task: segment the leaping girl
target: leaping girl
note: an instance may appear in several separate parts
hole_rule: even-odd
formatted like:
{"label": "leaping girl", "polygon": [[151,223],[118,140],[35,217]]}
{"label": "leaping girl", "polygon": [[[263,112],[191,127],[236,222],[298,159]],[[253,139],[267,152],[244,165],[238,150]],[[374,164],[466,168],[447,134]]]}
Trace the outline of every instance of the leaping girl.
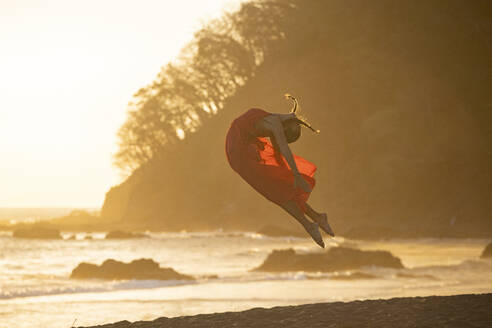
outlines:
{"label": "leaping girl", "polygon": [[[311,125],[296,116],[296,112],[298,105],[297,99],[288,94],[285,96],[294,102],[294,106],[289,114],[280,114],[270,113],[258,108],[250,109],[233,121],[226,137],[226,153],[230,166],[249,184],[257,191],[269,200],[280,206],[299,222],[319,246],[324,248],[324,244],[319,228],[334,237],[334,233],[328,223],[326,214],[315,211],[307,202],[310,194],[315,184],[314,174],[316,170],[316,165],[299,156],[292,154],[288,144],[297,141],[301,134],[301,124],[314,132],[320,132],[311,127]],[[312,221],[308,220],[306,214]]]}

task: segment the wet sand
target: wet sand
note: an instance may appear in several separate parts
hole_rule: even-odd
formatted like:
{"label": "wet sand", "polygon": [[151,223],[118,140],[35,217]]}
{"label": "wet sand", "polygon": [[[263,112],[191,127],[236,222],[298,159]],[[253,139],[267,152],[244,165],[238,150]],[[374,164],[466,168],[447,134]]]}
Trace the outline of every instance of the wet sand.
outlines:
{"label": "wet sand", "polygon": [[216,328],[243,327],[280,327],[284,328],[297,327],[301,328],[312,327],[379,327],[492,327],[492,294],[466,295],[397,298],[386,300],[372,300],[362,301],[308,304],[296,306],[276,307],[270,309],[258,308],[240,312],[231,312],[178,317],[174,318],[161,318],[151,321],[140,321],[131,323],[126,321],[92,327],[107,328],[183,328],[194,327],[199,328],[212,327]]}

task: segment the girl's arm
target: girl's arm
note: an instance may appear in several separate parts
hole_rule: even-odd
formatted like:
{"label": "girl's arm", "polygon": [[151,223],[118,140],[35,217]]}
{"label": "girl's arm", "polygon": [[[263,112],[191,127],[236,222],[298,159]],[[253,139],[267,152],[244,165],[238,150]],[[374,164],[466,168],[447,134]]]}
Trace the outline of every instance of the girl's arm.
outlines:
{"label": "girl's arm", "polygon": [[307,192],[311,192],[311,188],[309,184],[302,177],[299,172],[293,156],[289,146],[288,145],[284,132],[281,118],[275,114],[272,114],[262,119],[259,123],[259,127],[264,129],[270,131],[277,144],[282,155],[283,155],[294,174],[294,187],[299,187]]}

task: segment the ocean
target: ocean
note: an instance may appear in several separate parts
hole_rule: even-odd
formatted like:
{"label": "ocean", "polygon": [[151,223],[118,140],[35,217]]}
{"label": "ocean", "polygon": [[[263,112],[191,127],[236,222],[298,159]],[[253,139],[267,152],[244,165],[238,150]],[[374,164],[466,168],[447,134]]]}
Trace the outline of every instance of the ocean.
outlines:
{"label": "ocean", "polygon": [[[312,303],[400,297],[492,292],[492,261],[482,260],[479,256],[489,240],[465,239],[430,239],[367,241],[351,240],[340,237],[325,239],[327,247],[343,246],[369,250],[388,250],[401,259],[406,269],[391,269],[368,267],[358,271],[375,275],[375,279],[347,280],[332,279],[347,272],[322,273],[318,272],[262,273],[250,271],[260,265],[272,250],[292,248],[299,252],[323,252],[308,238],[283,237],[273,238],[250,232],[238,231],[234,232],[213,231],[209,232],[148,233],[149,239],[104,240],[105,232],[76,233],[76,240],[68,239],[73,233],[63,232],[64,240],[30,240],[13,238],[11,232],[0,232],[0,327],[18,327],[63,328],[101,324],[125,320],[133,321],[205,313],[243,310],[256,307],[269,307]],[[179,272],[197,277],[197,281],[110,281],[69,279],[71,271],[81,262],[100,264],[110,258],[125,262],[147,257],[159,263],[161,267],[170,267]],[[84,239],[89,234],[93,240]]]}

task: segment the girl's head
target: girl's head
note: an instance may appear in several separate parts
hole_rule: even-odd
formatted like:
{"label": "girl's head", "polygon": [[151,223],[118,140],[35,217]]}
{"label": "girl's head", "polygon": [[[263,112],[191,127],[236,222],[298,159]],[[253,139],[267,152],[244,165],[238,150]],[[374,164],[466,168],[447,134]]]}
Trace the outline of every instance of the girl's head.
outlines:
{"label": "girl's head", "polygon": [[286,137],[286,139],[288,143],[292,143],[298,140],[301,134],[301,127],[298,119],[296,118],[292,118],[282,122],[284,133]]}
{"label": "girl's head", "polygon": [[290,114],[287,115],[285,120],[282,121],[284,133],[289,144],[298,140],[301,134],[301,124],[308,128],[314,132],[319,133],[319,130],[315,130],[310,124],[303,120],[297,117],[296,113],[298,106],[297,99],[289,94],[285,94],[285,97],[292,100],[294,102],[294,106],[291,110]]}

